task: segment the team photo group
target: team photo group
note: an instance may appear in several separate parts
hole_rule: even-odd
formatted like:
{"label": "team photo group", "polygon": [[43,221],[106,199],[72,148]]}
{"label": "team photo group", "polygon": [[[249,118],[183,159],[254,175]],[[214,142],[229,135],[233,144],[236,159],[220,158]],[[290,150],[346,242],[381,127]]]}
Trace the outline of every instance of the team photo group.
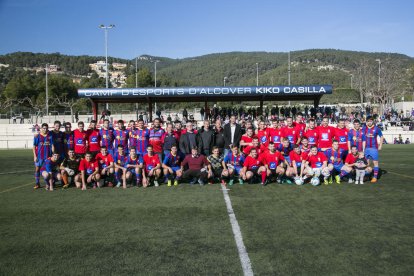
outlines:
{"label": "team photo group", "polygon": [[274,119],[268,122],[262,121],[238,124],[236,115],[231,116],[226,124],[217,119],[212,126],[209,120],[203,121],[203,125],[199,128],[191,122],[186,122],[184,128],[180,122],[168,122],[164,124],[160,118],[155,118],[149,127],[140,119],[136,121],[131,120],[127,125],[121,119],[112,125],[108,119],[103,120],[99,129],[96,121],[92,120],[87,127],[83,122],[77,122],[77,129],[73,130],[70,122],[63,123],[64,132],[60,121],[55,121],[51,131],[45,122],[34,136],[33,151],[35,166],[35,190],[41,187],[40,178],[44,180],[46,190],[52,191],[57,185],[66,188],[72,186],[81,189],[108,187],[145,187],[165,184],[170,187],[185,183],[201,185],[219,183],[225,185],[261,183],[261,187],[271,183],[302,185],[308,183],[314,186],[343,182],[361,184],[365,181],[376,182],[379,175],[379,155],[383,142],[382,132],[375,124],[374,117],[367,117],[364,123],[356,119],[347,126],[342,118],[334,125],[330,124],[329,117],[324,117],[319,126],[313,118],[305,120],[300,112],[294,118]]}

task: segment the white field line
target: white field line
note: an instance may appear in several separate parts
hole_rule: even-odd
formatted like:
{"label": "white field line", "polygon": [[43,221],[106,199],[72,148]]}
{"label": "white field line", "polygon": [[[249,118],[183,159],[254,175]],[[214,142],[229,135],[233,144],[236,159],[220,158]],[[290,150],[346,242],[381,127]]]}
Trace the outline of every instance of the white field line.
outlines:
{"label": "white field line", "polygon": [[0,175],[14,174],[21,173],[34,172],[34,170],[26,170],[24,171],[20,171],[8,172],[0,173]]}
{"label": "white field line", "polygon": [[222,187],[223,194],[224,198],[227,208],[227,210],[232,228],[233,233],[234,237],[237,247],[240,260],[242,266],[243,272],[245,276],[250,276],[254,275],[252,269],[251,262],[244,244],[240,228],[237,220],[233,210],[230,198],[228,194],[228,189],[225,188],[227,187]]}

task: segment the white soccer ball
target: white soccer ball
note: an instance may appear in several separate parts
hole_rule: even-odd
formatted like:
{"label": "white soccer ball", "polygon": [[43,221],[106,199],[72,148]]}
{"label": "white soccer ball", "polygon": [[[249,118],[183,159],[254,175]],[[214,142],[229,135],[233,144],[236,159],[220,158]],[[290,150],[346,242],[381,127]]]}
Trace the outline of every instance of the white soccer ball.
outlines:
{"label": "white soccer ball", "polygon": [[313,177],[310,182],[313,186],[317,186],[320,185],[320,181],[318,177]]}
{"label": "white soccer ball", "polygon": [[296,185],[303,185],[303,183],[304,183],[302,178],[298,177],[294,177],[296,178],[294,180]]}

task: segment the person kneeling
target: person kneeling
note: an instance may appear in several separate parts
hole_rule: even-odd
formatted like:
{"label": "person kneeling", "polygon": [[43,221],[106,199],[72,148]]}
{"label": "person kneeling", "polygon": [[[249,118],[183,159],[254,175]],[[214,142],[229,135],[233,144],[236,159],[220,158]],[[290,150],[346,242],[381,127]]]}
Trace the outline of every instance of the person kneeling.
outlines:
{"label": "person kneeling", "polygon": [[[190,184],[195,184],[197,181],[201,186],[204,185],[207,180],[208,176],[207,169],[208,165],[208,161],[205,156],[198,153],[198,148],[194,146],[191,150],[191,154],[186,155],[181,165],[181,168],[183,172],[183,178],[190,180]],[[188,169],[184,171],[184,167],[188,166]]]}
{"label": "person kneeling", "polygon": [[61,180],[61,175],[59,172],[59,154],[57,153],[53,153],[53,155],[47,159],[46,160],[42,166],[40,170],[40,172],[46,184],[46,190],[53,191],[54,189],[54,185],[55,181]]}
{"label": "person kneeling", "polygon": [[100,180],[99,167],[98,163],[92,159],[92,153],[88,152],[85,155],[85,159],[80,160],[79,170],[81,173],[82,186],[82,190],[86,190],[87,188],[87,184],[89,184],[93,182],[93,188],[96,188],[98,185],[98,181]]}

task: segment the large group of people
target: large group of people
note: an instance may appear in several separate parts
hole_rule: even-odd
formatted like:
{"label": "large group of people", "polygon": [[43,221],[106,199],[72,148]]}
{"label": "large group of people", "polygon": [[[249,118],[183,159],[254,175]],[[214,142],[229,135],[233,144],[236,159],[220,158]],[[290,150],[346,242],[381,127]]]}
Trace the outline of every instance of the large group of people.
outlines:
{"label": "large group of people", "polygon": [[60,122],[55,120],[52,131],[45,122],[34,136],[33,153],[35,165],[35,189],[40,188],[40,178],[44,180],[46,189],[53,191],[59,181],[65,189],[73,185],[82,190],[107,186],[127,188],[129,186],[144,187],[161,185],[174,186],[184,183],[204,185],[218,183],[229,185],[249,183],[259,183],[264,186],[270,183],[282,183],[302,185],[308,183],[317,187],[321,182],[327,185],[344,181],[361,185],[366,181],[377,182],[380,173],[378,151],[382,149],[383,139],[381,130],[376,126],[372,117],[367,117],[365,126],[356,118],[352,123],[352,127],[348,129],[344,119],[339,119],[335,126],[330,125],[329,117],[324,117],[319,124],[314,118],[306,119],[300,112],[291,117],[254,122],[247,121],[241,126],[237,121],[237,115],[230,113],[229,122],[225,124],[219,119],[215,120],[213,127],[207,118],[199,129],[189,120],[183,129],[181,122],[171,122],[163,123],[160,118],[154,119],[149,128],[141,117],[136,121],[131,120],[127,125],[121,120],[117,121],[116,126],[111,126],[109,119],[104,119],[100,127],[93,119],[87,128],[81,120],[77,124],[77,129],[73,130],[71,123],[66,122],[62,132]]}

